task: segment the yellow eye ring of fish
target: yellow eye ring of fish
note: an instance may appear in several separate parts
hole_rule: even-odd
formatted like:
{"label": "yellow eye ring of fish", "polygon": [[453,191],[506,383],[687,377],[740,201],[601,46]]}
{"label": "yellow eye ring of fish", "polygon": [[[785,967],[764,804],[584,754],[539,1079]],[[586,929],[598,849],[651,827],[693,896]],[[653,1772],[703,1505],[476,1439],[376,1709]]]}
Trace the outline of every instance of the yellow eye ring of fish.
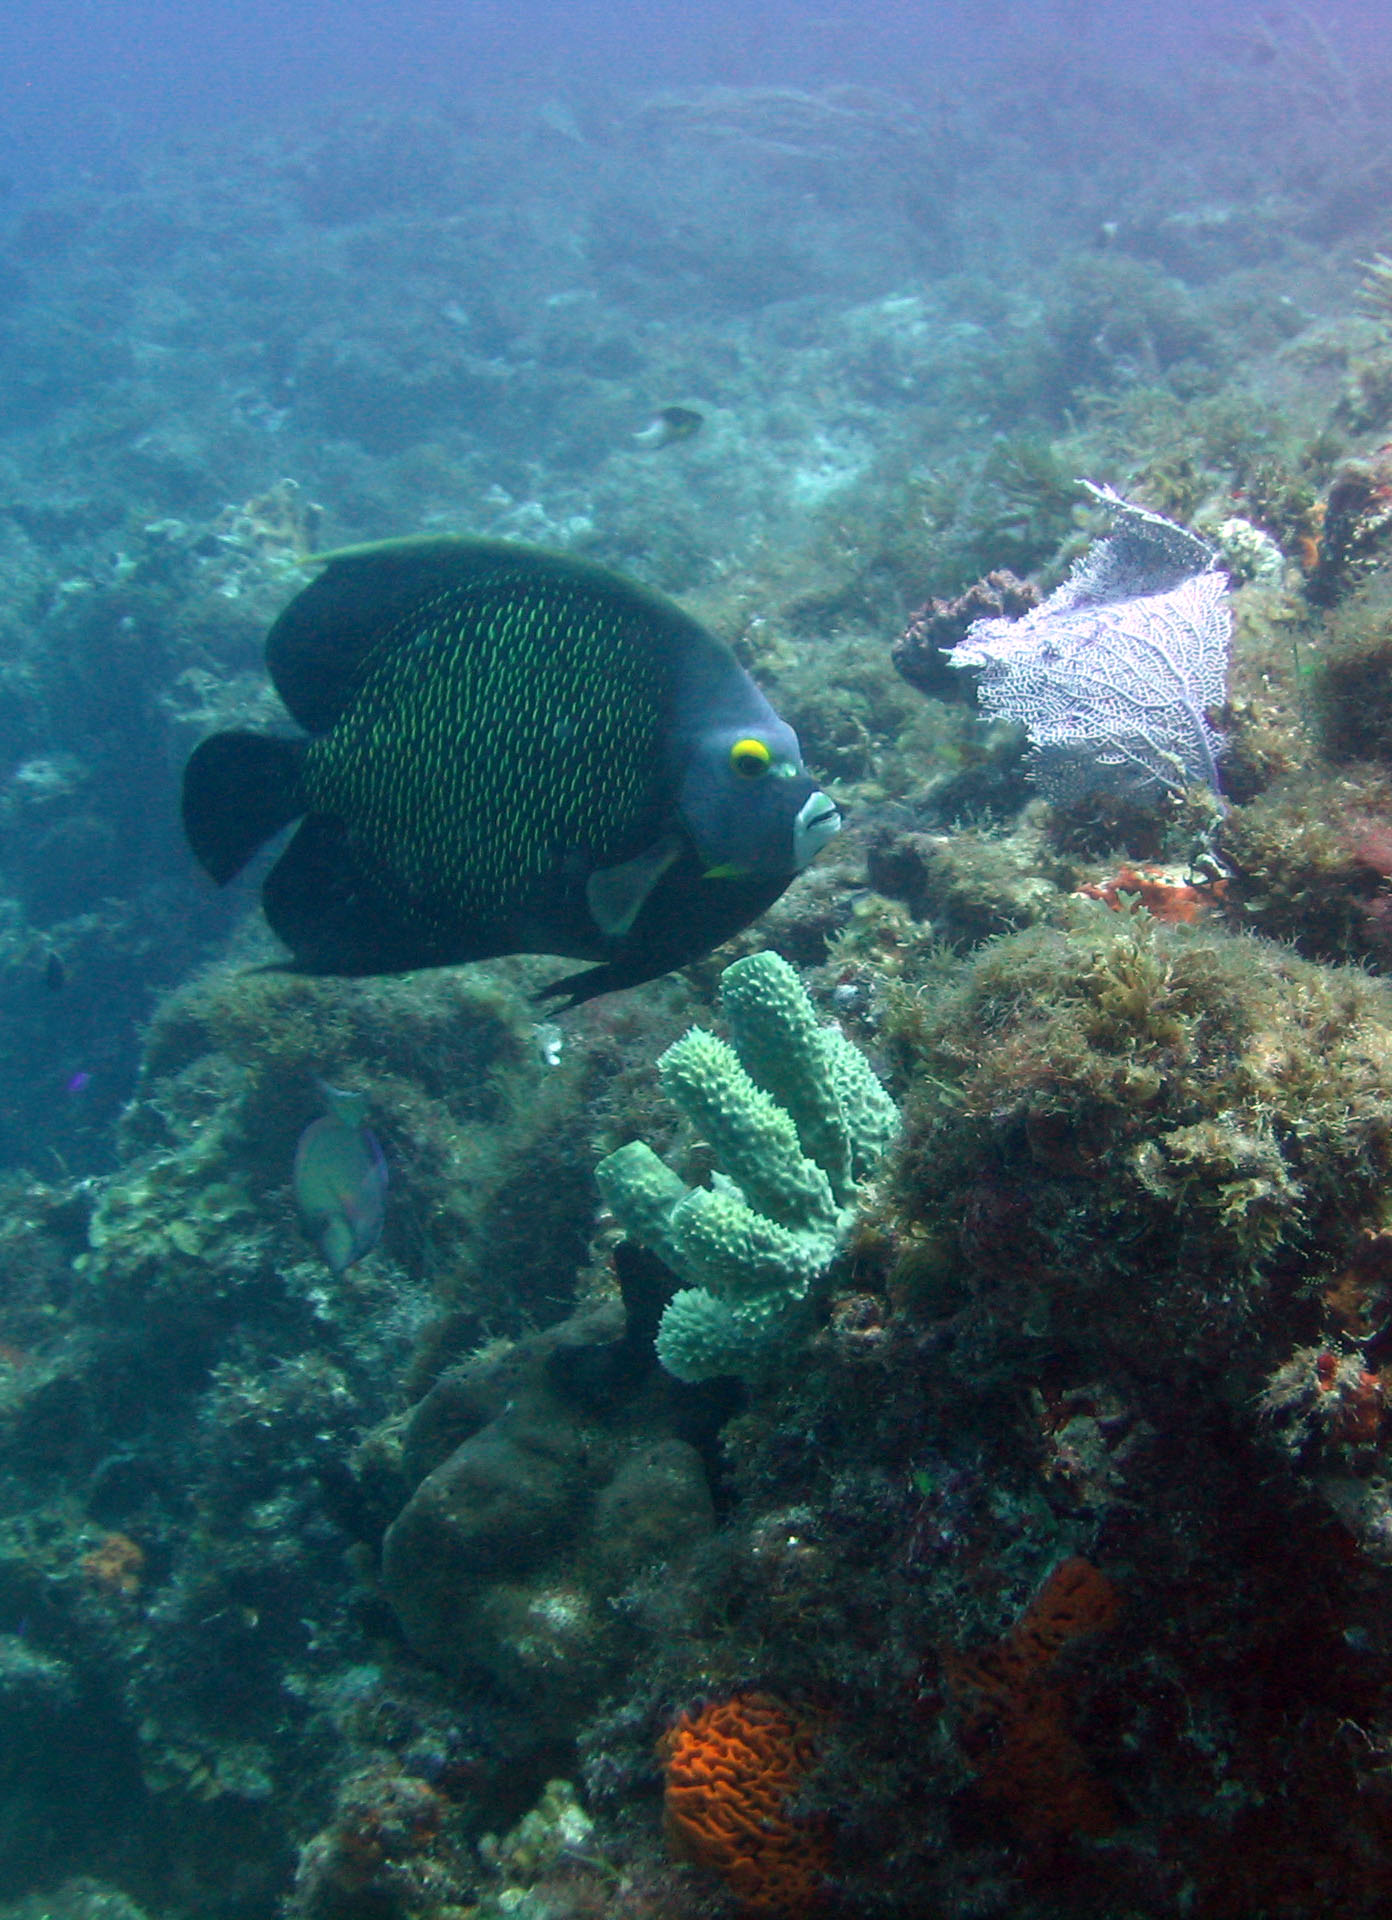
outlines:
{"label": "yellow eye ring of fish", "polygon": [[764,741],[756,737],[751,736],[738,739],[730,749],[729,761],[732,771],[743,778],[756,779],[767,773],[772,763],[773,756],[770,748]]}

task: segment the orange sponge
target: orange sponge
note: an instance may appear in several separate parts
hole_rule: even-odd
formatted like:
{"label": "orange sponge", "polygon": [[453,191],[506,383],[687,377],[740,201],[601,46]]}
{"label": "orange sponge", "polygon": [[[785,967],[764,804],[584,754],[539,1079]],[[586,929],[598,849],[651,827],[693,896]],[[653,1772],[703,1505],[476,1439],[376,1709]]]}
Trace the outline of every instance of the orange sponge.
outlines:
{"label": "orange sponge", "polygon": [[1061,1652],[1079,1637],[1111,1628],[1120,1616],[1121,1597],[1111,1580],[1087,1560],[1074,1556],[1057,1566],[1006,1637],[990,1649],[943,1655],[948,1686],[965,1709],[959,1738],[979,1771],[982,1792],[1004,1805],[1024,1838],[1033,1845],[1112,1832],[1118,1811],[1106,1783],[1095,1774],[1068,1725],[1066,1689],[1052,1675]]}
{"label": "orange sponge", "polygon": [[828,1863],[827,1836],[823,1825],[789,1812],[788,1805],[816,1757],[817,1728],[767,1692],[746,1691],[686,1712],[660,1741],[658,1750],[666,1773],[665,1825],[672,1850],[720,1874],[750,1915],[791,1916],[806,1913],[819,1899]]}

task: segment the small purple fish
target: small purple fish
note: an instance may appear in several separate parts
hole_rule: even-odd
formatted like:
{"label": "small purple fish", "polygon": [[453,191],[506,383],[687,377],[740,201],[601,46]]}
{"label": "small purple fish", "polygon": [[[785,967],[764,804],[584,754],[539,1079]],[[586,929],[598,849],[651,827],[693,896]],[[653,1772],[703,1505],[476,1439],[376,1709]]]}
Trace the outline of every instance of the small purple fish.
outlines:
{"label": "small purple fish", "polygon": [[374,1248],[382,1231],[388,1182],[387,1164],[377,1138],[363,1122],[365,1103],[361,1096],[324,1088],[329,1112],[305,1128],[294,1156],[293,1190],[303,1227],[337,1277]]}

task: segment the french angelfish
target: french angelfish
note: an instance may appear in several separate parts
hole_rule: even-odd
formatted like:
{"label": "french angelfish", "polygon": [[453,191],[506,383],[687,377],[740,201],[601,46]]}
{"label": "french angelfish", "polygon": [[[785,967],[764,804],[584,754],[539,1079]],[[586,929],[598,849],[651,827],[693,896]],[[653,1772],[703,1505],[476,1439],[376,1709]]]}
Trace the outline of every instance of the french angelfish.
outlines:
{"label": "french angelfish", "polygon": [[377,1138],[365,1124],[365,1102],[361,1095],[323,1088],[328,1112],[305,1127],[296,1147],[292,1181],[294,1196],[304,1229],[336,1277],[373,1250],[382,1232],[388,1183],[387,1163]]}
{"label": "french angelfish", "polygon": [[572,1004],[656,977],[706,953],[759,916],[838,829],[840,812],[804,770],[797,738],[725,646],[673,603],[598,565],[524,546],[463,538],[418,538],[342,550],[281,614],[267,638],[267,664],[274,685],[307,738],[270,737],[240,730],[212,735],[193,752],[184,774],[183,819],[194,854],[216,882],[227,883],[280,828],[301,823],[262,886],[264,911],[298,971],[320,974],[371,975],[534,951],[599,963],[545,989]]}

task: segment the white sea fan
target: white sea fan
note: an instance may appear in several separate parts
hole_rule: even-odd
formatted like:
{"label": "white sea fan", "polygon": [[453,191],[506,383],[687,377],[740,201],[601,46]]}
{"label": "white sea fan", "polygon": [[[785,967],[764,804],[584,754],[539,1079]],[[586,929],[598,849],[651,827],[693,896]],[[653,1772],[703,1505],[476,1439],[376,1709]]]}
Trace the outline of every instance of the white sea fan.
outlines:
{"label": "white sea fan", "polygon": [[1098,789],[1138,796],[1203,784],[1219,792],[1218,760],[1225,742],[1209,715],[1224,704],[1231,631],[1226,578],[1205,542],[1160,516],[1129,504],[1108,489],[1089,489],[1116,513],[1114,528],[1089,551],[1054,594],[1019,620],[978,620],[946,657],[951,665],[980,669],[979,700],[985,713],[1021,724],[1029,736],[1032,775],[1052,798],[1065,799]]}

